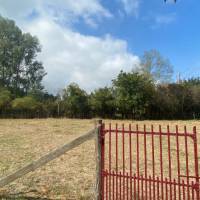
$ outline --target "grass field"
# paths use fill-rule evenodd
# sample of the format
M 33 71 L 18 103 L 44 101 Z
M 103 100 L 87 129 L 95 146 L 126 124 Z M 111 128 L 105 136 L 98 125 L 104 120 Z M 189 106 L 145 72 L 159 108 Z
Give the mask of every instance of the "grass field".
M 0 190 L 0 198 L 3 199 L 55 199 L 83 199 L 92 199 L 95 179 L 95 152 L 94 141 L 92 140 L 69 152 L 45 166 L 29 174 Z M 93 120 L 82 120 L 60 119 L 36 119 L 32 120 L 0 120 L 0 176 L 4 176 L 30 162 L 40 157 L 48 152 L 65 143 L 70 141 L 92 129 L 95 126 Z M 188 130 L 191 130 L 193 126 L 197 126 L 197 133 L 200 133 L 200 121 L 141 121 L 139 122 L 131 122 L 141 125 L 145 124 L 149 126 L 152 124 L 156 125 L 160 124 L 166 127 L 167 124 L 173 127 L 177 124 L 182 127 L 187 124 Z M 120 123 L 128 124 L 131 121 L 117 121 Z M 200 135 L 197 142 L 200 144 Z M 106 120 L 107 124 L 110 120 Z M 112 121 L 113 125 L 116 121 Z

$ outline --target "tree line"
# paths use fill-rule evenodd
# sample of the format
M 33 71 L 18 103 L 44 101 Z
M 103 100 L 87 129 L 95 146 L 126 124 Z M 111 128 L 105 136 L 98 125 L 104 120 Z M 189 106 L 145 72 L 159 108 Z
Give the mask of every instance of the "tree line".
M 41 49 L 38 39 L 29 33 L 24 33 L 16 25 L 14 21 L 0 17 L 0 117 L 24 118 L 43 117 L 59 117 L 82 118 L 103 117 L 101 118 L 144 119 L 200 119 L 200 78 L 198 77 L 185 80 L 172 81 L 173 71 L 173 67 L 168 59 L 164 58 L 158 51 L 154 50 L 146 51 L 140 59 L 140 63 L 138 67 L 129 72 L 121 71 L 115 79 L 113 79 L 110 87 L 103 87 L 88 93 L 74 82 L 70 84 L 56 95 L 50 94 L 46 91 L 42 84 L 42 80 L 46 74 L 42 63 L 37 60 L 37 56 Z

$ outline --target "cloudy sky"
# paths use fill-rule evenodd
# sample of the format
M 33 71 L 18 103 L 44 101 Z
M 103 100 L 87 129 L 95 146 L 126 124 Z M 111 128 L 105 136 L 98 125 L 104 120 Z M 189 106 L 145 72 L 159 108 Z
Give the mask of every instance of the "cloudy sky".
M 118 74 L 120 70 L 129 71 L 137 66 L 139 62 L 139 58 L 145 50 L 153 49 L 157 49 L 165 56 L 169 58 L 174 66 L 175 76 L 180 72 L 183 78 L 200 75 L 200 6 L 199 0 L 178 0 L 177 5 L 170 2 L 165 4 L 163 0 L 0 0 L 0 15 L 15 20 L 17 25 L 25 32 L 30 32 L 38 37 L 42 46 L 42 52 L 38 57 L 44 64 L 45 69 L 48 74 L 45 78 L 44 83 L 47 90 L 54 93 L 71 82 L 75 82 L 88 91 L 90 91 L 98 87 L 109 85 L 114 77 Z

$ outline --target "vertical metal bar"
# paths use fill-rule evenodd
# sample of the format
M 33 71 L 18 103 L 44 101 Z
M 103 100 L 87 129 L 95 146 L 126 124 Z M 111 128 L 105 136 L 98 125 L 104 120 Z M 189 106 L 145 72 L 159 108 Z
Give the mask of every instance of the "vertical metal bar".
M 116 199 L 118 199 L 118 124 L 116 124 Z
M 136 174 L 134 172 L 134 199 L 138 198 L 137 197 L 136 192 Z
M 178 172 L 178 192 L 179 200 L 181 200 L 181 195 L 180 180 L 180 164 L 179 149 L 179 135 L 178 131 L 179 133 L 178 127 L 176 124 L 176 145 L 177 159 L 177 166 L 178 170 L 177 168 Z
M 149 176 L 149 200 L 151 200 L 152 198 L 152 189 L 151 184 L 152 178 L 153 177 Z M 146 198 L 147 200 L 147 197 Z M 153 199 L 153 200 L 154 200 L 155 199 Z
M 130 157 L 130 178 L 131 176 L 130 181 L 130 200 L 132 200 L 132 145 L 131 141 L 132 143 L 131 134 L 131 124 L 129 124 L 129 143 Z
M 121 183 L 122 181 L 121 180 L 122 174 L 120 170 L 120 184 L 119 185 L 120 189 L 119 187 L 120 191 L 120 200 L 122 199 L 122 195 L 121 192 L 122 194 L 122 190 L 121 187 L 122 189 Z
M 160 186 L 159 188 L 160 181 L 158 176 L 157 179 L 157 200 L 160 200 Z
M 185 200 L 185 183 L 183 179 L 182 181 L 183 193 L 183 200 Z
M 101 173 L 101 178 L 100 182 L 101 192 L 102 192 L 99 197 L 100 198 L 104 199 L 104 171 L 105 165 L 104 167 L 105 163 L 105 141 L 104 134 L 105 124 L 102 124 L 102 122 L 100 119 L 99 124 L 100 128 L 99 129 L 100 132 L 99 137 L 100 137 L 99 139 L 101 147 L 101 170 L 100 175 Z
M 112 199 L 115 200 L 115 184 L 114 182 L 115 178 L 115 174 L 113 169 L 112 174 Z
M 123 150 L 122 148 L 123 160 L 123 199 L 125 199 L 125 139 L 124 135 L 125 137 L 124 128 L 124 123 L 122 126 L 122 144 Z
M 176 180 L 174 178 L 173 182 L 174 186 L 174 200 L 176 200 Z
M 111 200 L 111 165 L 112 167 L 111 162 L 111 143 L 112 145 L 111 140 L 111 122 L 109 125 L 109 175 L 110 173 L 109 178 L 109 199 Z
M 168 154 L 169 168 L 169 174 L 170 186 L 169 184 L 170 190 L 170 200 L 172 200 L 172 185 L 171 184 L 172 180 L 172 176 L 171 161 L 171 146 L 170 139 L 170 135 L 169 124 L 167 127 L 168 142 Z
M 168 200 L 168 180 L 169 179 L 165 178 L 165 192 L 166 200 Z
M 152 154 L 152 166 L 153 180 L 153 198 L 154 200 L 156 195 L 155 194 L 155 158 L 154 143 L 154 129 L 152 124 L 151 126 L 151 140 Z
M 194 185 L 198 186 L 194 188 L 196 188 L 196 199 L 199 200 L 200 200 L 199 189 L 199 168 L 198 159 L 198 155 L 197 140 L 197 136 L 196 127 L 193 127 L 193 131 L 194 137 L 193 136 L 194 144 L 194 149 L 195 165 L 195 172 L 196 180 L 196 184 Z
M 127 196 L 127 200 L 129 200 L 129 191 L 128 182 L 129 184 L 128 176 L 129 176 L 127 171 L 126 176 L 126 183 L 127 191 L 126 192 Z
M 164 199 L 164 195 L 163 180 L 163 163 L 162 148 L 162 138 L 161 125 L 159 125 L 159 130 L 160 138 L 159 136 L 160 146 L 160 167 L 161 181 L 161 195 L 162 199 Z
M 189 189 L 189 171 L 188 156 L 188 147 L 187 134 L 187 130 L 185 125 L 184 128 L 184 132 L 185 136 L 184 134 L 185 144 L 185 149 L 186 163 L 186 169 L 187 183 L 187 196 L 188 200 L 190 200 Z
M 192 189 L 191 187 L 192 191 L 192 200 L 195 200 L 194 191 L 194 182 L 192 180 Z
M 106 175 L 106 200 L 108 200 L 108 175 Z M 108 171 L 106 169 L 106 174 L 108 174 Z
M 145 163 L 144 161 L 145 167 L 145 200 L 147 196 L 147 146 L 146 142 L 147 144 L 146 137 L 146 125 L 144 125 L 144 155 Z
M 138 123 L 136 126 L 136 134 L 137 140 L 136 138 L 137 142 L 137 146 L 136 144 L 137 148 L 137 192 L 139 195 L 140 189 L 139 179 L 140 175 L 139 162 L 139 140 L 138 127 Z
M 141 199 L 144 199 L 144 186 L 143 182 L 144 178 L 143 180 L 143 175 L 140 176 L 141 184 Z

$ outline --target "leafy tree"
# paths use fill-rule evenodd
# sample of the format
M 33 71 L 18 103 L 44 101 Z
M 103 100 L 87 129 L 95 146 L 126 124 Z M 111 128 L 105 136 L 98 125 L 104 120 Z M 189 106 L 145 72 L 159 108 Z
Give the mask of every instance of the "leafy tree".
M 4 88 L 0 88 L 0 111 L 6 110 L 6 109 L 9 105 L 11 101 L 11 95 L 10 91 Z
M 164 118 L 171 119 L 176 118 L 178 113 L 180 116 L 180 111 L 181 111 L 180 107 L 182 107 L 184 100 L 183 102 L 183 98 L 181 99 L 181 93 L 179 93 L 178 87 L 177 87 L 172 84 L 163 84 L 157 86 L 155 95 L 154 96 L 151 103 L 152 107 L 151 106 L 152 112 L 152 118 L 157 119 L 166 119 Z M 181 100 L 181 104 L 180 103 Z
M 183 82 L 185 85 L 194 86 L 200 85 L 200 77 L 195 77 L 197 78 L 194 77 L 187 80 L 184 80 Z
M 12 104 L 12 108 L 20 113 L 22 117 L 34 117 L 38 116 L 39 113 L 41 109 L 42 105 L 42 104 L 37 101 L 32 97 L 31 96 L 27 96 L 25 97 L 17 98 L 13 100 Z
M 186 85 L 183 83 L 179 84 L 173 83 L 171 84 L 165 84 L 157 86 L 156 90 L 156 94 L 154 97 L 152 102 L 153 104 L 152 109 L 151 107 L 154 118 L 167 119 L 182 119 L 191 118 L 192 116 L 193 110 L 192 108 L 193 104 L 191 88 Z
M 46 91 L 40 90 L 33 90 L 29 92 L 28 95 L 29 96 L 31 97 L 41 104 L 41 109 L 39 113 L 40 117 L 56 117 L 57 115 L 57 108 L 56 99 L 57 99 L 54 95 L 50 94 Z
M 90 103 L 92 111 L 94 115 L 100 116 L 105 118 L 106 117 L 113 117 L 115 112 L 115 101 L 113 92 L 111 88 L 105 87 L 106 88 L 101 88 L 96 90 L 91 94 L 90 99 Z
M 132 72 L 128 73 L 121 71 L 117 78 L 113 80 L 113 84 L 116 101 L 116 103 L 118 111 L 122 114 L 123 118 L 125 117 L 140 118 L 145 114 L 146 110 L 148 107 L 152 97 L 152 95 L 154 91 L 154 86 L 152 82 L 152 81 L 142 74 Z
M 173 67 L 168 59 L 164 58 L 157 50 L 152 50 L 144 52 L 144 54 L 141 59 L 141 71 L 147 76 L 151 78 L 156 82 L 154 83 L 166 83 L 170 82 L 172 77 L 173 71 Z
M 72 117 L 81 118 L 88 117 L 89 113 L 89 107 L 88 96 L 86 92 L 80 88 L 77 84 L 73 83 L 69 85 L 68 86 L 67 88 L 63 90 L 63 95 L 62 100 L 63 98 L 63 104 L 65 112 L 68 117 Z
M 188 102 L 189 104 L 190 109 L 190 113 L 192 113 L 192 117 L 195 119 L 196 118 L 200 118 L 200 77 L 194 77 L 187 80 L 184 80 L 183 83 L 185 85 L 189 88 L 190 92 L 190 97 L 188 98 L 190 98 Z
M 41 81 L 46 74 L 42 65 L 42 63 L 37 61 L 36 58 L 37 55 L 41 50 L 38 39 L 32 36 L 28 33 L 24 33 L 16 26 L 14 21 L 0 17 L 0 85 L 9 88 L 16 96 L 24 94 L 33 89 L 42 89 Z

